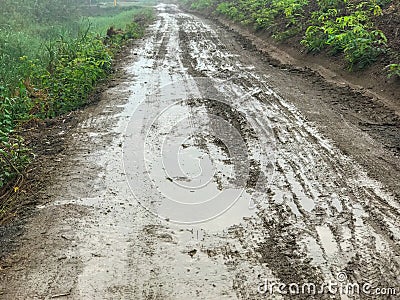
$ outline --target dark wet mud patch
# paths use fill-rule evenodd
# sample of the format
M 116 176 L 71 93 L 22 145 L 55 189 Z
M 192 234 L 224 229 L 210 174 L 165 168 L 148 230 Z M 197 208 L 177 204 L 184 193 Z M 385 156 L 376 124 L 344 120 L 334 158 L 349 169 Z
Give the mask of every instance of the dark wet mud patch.
M 391 256 L 386 253 L 379 253 L 369 250 L 368 253 L 362 252 L 357 252 L 354 256 L 348 263 L 344 269 L 348 277 L 349 282 L 357 282 L 361 287 L 368 283 L 371 287 L 371 291 L 384 287 L 391 288 L 397 288 L 399 280 L 400 274 L 399 270 L 400 268 L 399 264 L 395 257 Z M 386 296 L 380 295 L 383 299 L 398 299 L 398 295 L 392 295 L 388 294 Z M 371 242 L 367 247 L 367 249 L 375 249 L 375 241 L 373 237 L 371 237 Z M 372 293 L 368 298 L 372 299 L 379 296 Z
M 277 206 L 275 210 L 271 213 L 260 214 L 265 234 L 265 240 L 259 244 L 256 250 L 260 255 L 260 263 L 271 269 L 274 275 L 279 281 L 288 285 L 294 283 L 300 286 L 305 283 L 313 283 L 318 286 L 323 284 L 324 280 L 320 269 L 311 264 L 312 260 L 305 254 L 299 246 L 299 242 L 298 238 L 304 235 L 301 229 L 295 228 L 290 220 L 292 213 L 282 206 Z M 330 299 L 328 295 L 316 295 L 316 296 L 305 294 L 307 295 L 283 295 L 285 299 Z
M 178 34 L 180 47 L 182 50 L 181 57 L 182 55 L 182 62 L 184 66 L 188 70 L 188 74 L 194 77 L 207 77 L 205 73 L 197 70 L 195 63 L 195 60 L 191 57 L 190 44 L 191 37 L 187 34 L 188 33 L 181 28 L 185 27 L 181 25 L 184 21 L 182 19 L 178 19 L 179 30 Z
M 251 146 L 259 143 L 256 133 L 247 120 L 245 114 L 238 111 L 228 104 L 223 102 L 210 99 L 190 99 L 186 101 L 189 106 L 203 106 L 207 109 L 210 121 L 210 127 L 216 134 L 209 140 L 229 156 L 229 163 L 234 165 L 236 174 L 247 174 L 247 176 L 240 176 L 237 178 L 247 178 L 246 182 L 235 182 L 236 185 L 242 186 L 244 185 L 247 189 L 256 187 L 261 175 L 261 164 L 258 160 L 251 158 L 253 150 Z M 232 126 L 241 137 L 245 144 L 246 145 L 238 145 L 232 141 L 232 137 L 221 122 L 220 118 Z

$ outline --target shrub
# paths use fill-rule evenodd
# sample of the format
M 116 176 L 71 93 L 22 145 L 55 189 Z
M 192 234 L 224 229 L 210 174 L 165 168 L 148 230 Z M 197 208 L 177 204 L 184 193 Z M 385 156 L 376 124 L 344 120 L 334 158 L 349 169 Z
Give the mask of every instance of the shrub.
M 385 51 L 387 40 L 382 31 L 374 29 L 369 14 L 378 14 L 382 12 L 374 5 L 366 5 L 364 2 L 356 6 L 356 10 L 350 14 L 339 16 L 339 11 L 335 8 L 330 8 L 323 12 L 317 12 L 313 14 L 312 23 L 307 29 L 304 37 L 301 42 L 309 51 L 314 52 L 321 51 L 324 47 L 329 47 L 331 54 L 343 53 L 346 61 L 348 62 L 351 69 L 355 67 L 363 68 L 373 63 L 381 53 Z M 324 8 L 330 6 L 324 0 Z M 360 10 L 364 8 L 368 8 L 365 10 Z
M 388 76 L 389 78 L 393 76 L 395 76 L 399 78 L 400 78 L 400 64 L 391 64 L 387 66 L 386 65 L 386 69 L 388 69 Z
M 108 11 L 108 15 L 80 20 L 75 12 L 81 2 L 70 0 L 66 2 L 61 0 L 32 2 L 20 0 L 5 0 L 7 5 L 0 13 L 0 188 L 22 172 L 32 157 L 30 150 L 25 147 L 22 139 L 17 137 L 14 131 L 21 123 L 32 118 L 47 118 L 59 115 L 82 106 L 86 103 L 89 95 L 96 83 L 110 72 L 113 54 L 127 38 L 139 38 L 143 33 L 143 28 L 133 21 L 134 14 L 141 13 L 142 17 L 150 18 L 150 13 L 142 10 L 115 12 Z M 103 37 L 106 29 L 115 23 L 119 25 L 129 23 L 121 34 L 106 41 Z M 46 10 L 40 10 L 43 4 Z M 46 13 L 51 14 L 55 13 L 46 17 Z M 25 12 L 31 10 L 32 14 Z

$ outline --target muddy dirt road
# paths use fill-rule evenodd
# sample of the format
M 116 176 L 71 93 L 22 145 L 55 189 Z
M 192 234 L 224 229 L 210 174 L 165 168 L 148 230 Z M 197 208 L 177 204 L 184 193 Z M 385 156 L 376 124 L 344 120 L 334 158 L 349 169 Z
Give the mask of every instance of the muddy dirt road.
M 282 299 L 288 298 L 313 299 L 395 299 L 399 296 L 377 295 L 384 287 L 386 294 L 400 293 L 399 167 L 398 148 L 398 115 L 377 102 L 372 113 L 358 110 L 357 106 L 367 108 L 369 102 L 361 94 L 331 86 L 307 70 L 273 66 L 235 33 L 179 10 L 174 5 L 159 5 L 156 21 L 126 59 L 123 76 L 103 94 L 100 103 L 85 110 L 77 127 L 65 134 L 66 148 L 55 160 L 49 172 L 54 175 L 47 189 L 40 195 L 44 199 L 18 239 L 19 248 L 2 262 L 0 290 L 2 299 Z M 347 283 L 358 284 L 361 290 L 352 289 L 353 295 L 346 295 Z M 316 292 L 303 287 L 304 283 L 314 284 Z

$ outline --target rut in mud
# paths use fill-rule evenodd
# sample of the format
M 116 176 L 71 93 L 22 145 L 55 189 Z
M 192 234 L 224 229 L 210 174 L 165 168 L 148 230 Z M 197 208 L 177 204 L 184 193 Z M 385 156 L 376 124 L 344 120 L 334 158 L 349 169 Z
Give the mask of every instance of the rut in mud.
M 66 148 L 53 163 L 52 180 L 42 196 L 46 201 L 27 225 L 18 250 L 2 264 L 1 283 L 2 299 L 45 299 L 53 297 L 71 299 L 281 299 L 297 297 L 303 299 L 346 299 L 339 293 L 285 295 L 264 290 L 266 281 L 291 284 L 338 282 L 370 283 L 372 293 L 378 288 L 398 288 L 400 268 L 398 167 L 398 135 L 389 133 L 387 138 L 363 131 L 363 126 L 346 103 L 355 97 L 352 91 L 338 91 L 305 71 L 277 68 L 261 58 L 251 47 L 245 47 L 234 33 L 179 10 L 173 5 L 158 5 L 158 19 L 126 59 L 125 74 L 116 85 L 104 92 L 100 104 L 83 112 L 78 127 L 65 134 Z M 396 125 L 381 130 L 398 130 L 396 113 L 382 111 L 375 115 L 377 124 L 386 116 Z M 378 178 L 385 168 L 392 176 Z M 365 297 L 356 293 L 354 299 Z

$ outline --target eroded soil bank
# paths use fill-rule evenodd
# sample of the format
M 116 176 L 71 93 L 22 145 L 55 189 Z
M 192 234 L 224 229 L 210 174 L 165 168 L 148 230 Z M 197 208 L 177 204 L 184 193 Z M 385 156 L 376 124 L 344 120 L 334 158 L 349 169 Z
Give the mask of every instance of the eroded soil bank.
M 157 20 L 124 60 L 120 78 L 102 93 L 99 105 L 89 107 L 76 117 L 77 125 L 62 129 L 63 144 L 48 170 L 46 186 L 39 195 L 37 210 L 27 223 L 21 236 L 15 238 L 16 249 L 1 261 L 1 297 L 5 299 L 287 299 L 295 297 L 302 299 L 347 299 L 340 293 L 286 295 L 265 290 L 265 282 L 292 284 L 314 283 L 317 287 L 326 282 L 370 284 L 374 300 L 377 287 L 398 289 L 400 243 L 399 218 L 399 117 L 396 111 L 356 91 L 331 84 L 306 68 L 275 66 L 243 37 L 209 21 L 181 11 L 175 5 L 159 5 Z M 365 295 L 354 294 L 354 299 L 362 299 Z

